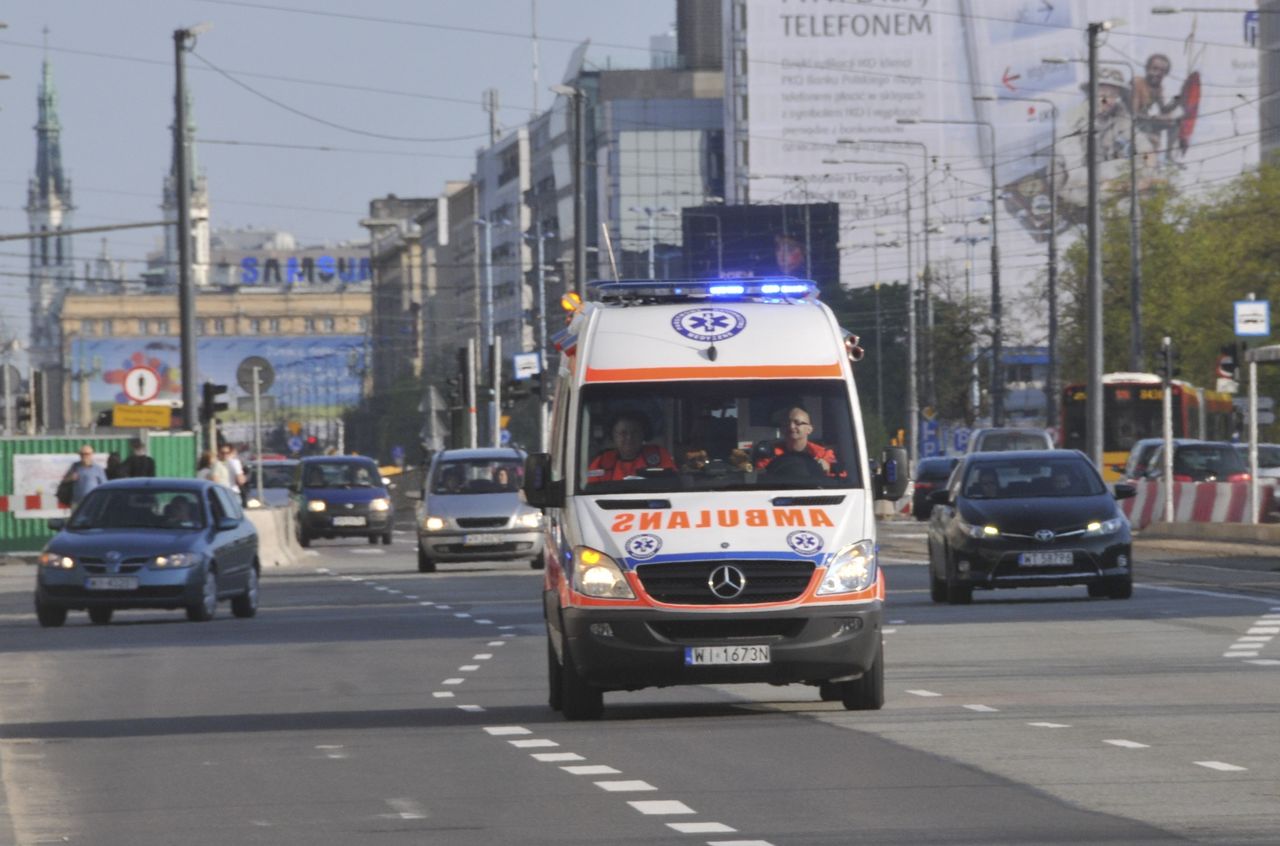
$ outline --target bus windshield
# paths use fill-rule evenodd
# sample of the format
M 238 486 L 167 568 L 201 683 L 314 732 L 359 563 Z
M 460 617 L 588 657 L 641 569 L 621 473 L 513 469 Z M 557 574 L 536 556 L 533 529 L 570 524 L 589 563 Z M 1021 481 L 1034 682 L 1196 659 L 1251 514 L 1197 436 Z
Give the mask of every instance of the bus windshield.
M 646 492 L 737 489 L 862 488 L 862 463 L 847 384 L 841 380 L 784 381 L 770 380 L 727 380 L 587 385 L 579 408 L 576 488 L 579 493 Z

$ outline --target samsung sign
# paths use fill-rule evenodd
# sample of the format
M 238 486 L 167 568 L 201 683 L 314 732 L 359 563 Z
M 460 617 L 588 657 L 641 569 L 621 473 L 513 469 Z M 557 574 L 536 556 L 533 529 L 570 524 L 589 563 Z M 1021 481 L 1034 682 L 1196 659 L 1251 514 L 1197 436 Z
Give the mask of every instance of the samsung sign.
M 370 259 L 366 257 L 320 255 L 312 256 L 269 257 L 247 256 L 241 259 L 239 284 L 248 286 L 259 285 L 292 285 L 296 283 L 326 283 L 341 282 L 347 284 L 369 281 L 371 277 Z

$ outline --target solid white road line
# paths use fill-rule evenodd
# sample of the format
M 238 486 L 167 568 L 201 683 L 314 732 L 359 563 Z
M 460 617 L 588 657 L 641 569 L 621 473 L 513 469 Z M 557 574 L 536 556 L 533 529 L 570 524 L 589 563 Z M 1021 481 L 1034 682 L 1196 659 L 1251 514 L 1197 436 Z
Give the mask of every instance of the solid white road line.
M 1067 724 L 1056 723 L 1052 722 L 1029 722 L 1028 725 L 1033 727 L 1050 728 L 1070 728 L 1071 726 Z
M 1123 748 L 1134 749 L 1150 748 L 1149 745 L 1133 741 L 1121 739 L 1104 739 L 1103 742 L 1112 745 Z
M 616 781 L 599 781 L 593 782 L 596 786 L 608 792 L 640 792 L 655 791 L 658 789 L 650 784 L 641 780 L 620 780 Z
M 1253 660 L 1247 660 L 1246 663 L 1263 666 L 1275 666 L 1280 665 L 1280 660 L 1272 659 L 1257 659 Z

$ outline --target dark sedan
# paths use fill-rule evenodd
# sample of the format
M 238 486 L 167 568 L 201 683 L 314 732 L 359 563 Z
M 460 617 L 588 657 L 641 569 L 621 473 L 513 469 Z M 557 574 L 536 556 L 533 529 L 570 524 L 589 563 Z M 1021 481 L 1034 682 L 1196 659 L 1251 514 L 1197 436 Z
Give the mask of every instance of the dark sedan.
M 49 525 L 58 531 L 40 554 L 34 607 L 41 627 L 62 626 L 70 610 L 87 610 L 92 623 L 108 624 L 117 608 L 184 608 L 190 621 L 207 621 L 213 617 L 219 600 L 230 599 L 236 617 L 254 617 L 259 601 L 258 537 L 231 489 L 203 480 L 156 478 L 133 478 L 110 481 L 92 490 L 67 519 L 49 520 Z
M 928 520 L 932 511 L 933 503 L 930 498 L 934 491 L 944 488 L 950 475 L 959 460 L 955 457 L 924 458 L 917 463 L 913 487 L 913 516 L 920 521 Z
M 945 489 L 932 494 L 935 507 L 928 530 L 931 599 L 935 602 L 970 603 L 973 590 L 1037 586 L 1086 585 L 1090 597 L 1130 598 L 1132 591 L 1131 544 L 1130 524 L 1115 500 L 1134 496 L 1134 486 L 1117 482 L 1113 496 L 1087 458 L 1079 451 L 1047 450 L 971 454 L 962 461 Z
M 296 507 L 298 539 L 301 546 L 308 547 L 313 539 L 358 536 L 367 537 L 369 544 L 392 544 L 394 509 L 388 489 L 390 481 L 382 476 L 378 467 L 370 458 L 358 456 L 311 456 L 300 459 L 290 493 Z

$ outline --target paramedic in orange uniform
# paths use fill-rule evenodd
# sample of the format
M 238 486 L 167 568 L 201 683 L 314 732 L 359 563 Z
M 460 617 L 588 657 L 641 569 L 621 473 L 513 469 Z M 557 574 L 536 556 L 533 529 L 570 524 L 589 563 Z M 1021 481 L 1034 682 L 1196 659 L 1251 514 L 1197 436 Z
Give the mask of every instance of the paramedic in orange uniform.
M 774 445 L 769 454 L 756 460 L 757 470 L 763 470 L 775 459 L 791 453 L 806 455 L 815 461 L 826 475 L 831 475 L 836 458 L 834 450 L 808 440 L 813 428 L 810 415 L 805 409 L 799 406 L 793 406 L 788 410 L 784 424 L 784 438 Z
M 590 464 L 587 475 L 588 483 L 621 480 L 629 476 L 637 476 L 647 469 L 665 469 L 674 471 L 676 467 L 671 455 L 660 445 L 644 443 L 647 433 L 647 420 L 638 412 L 621 412 L 614 420 L 610 430 L 615 446 L 600 453 Z

